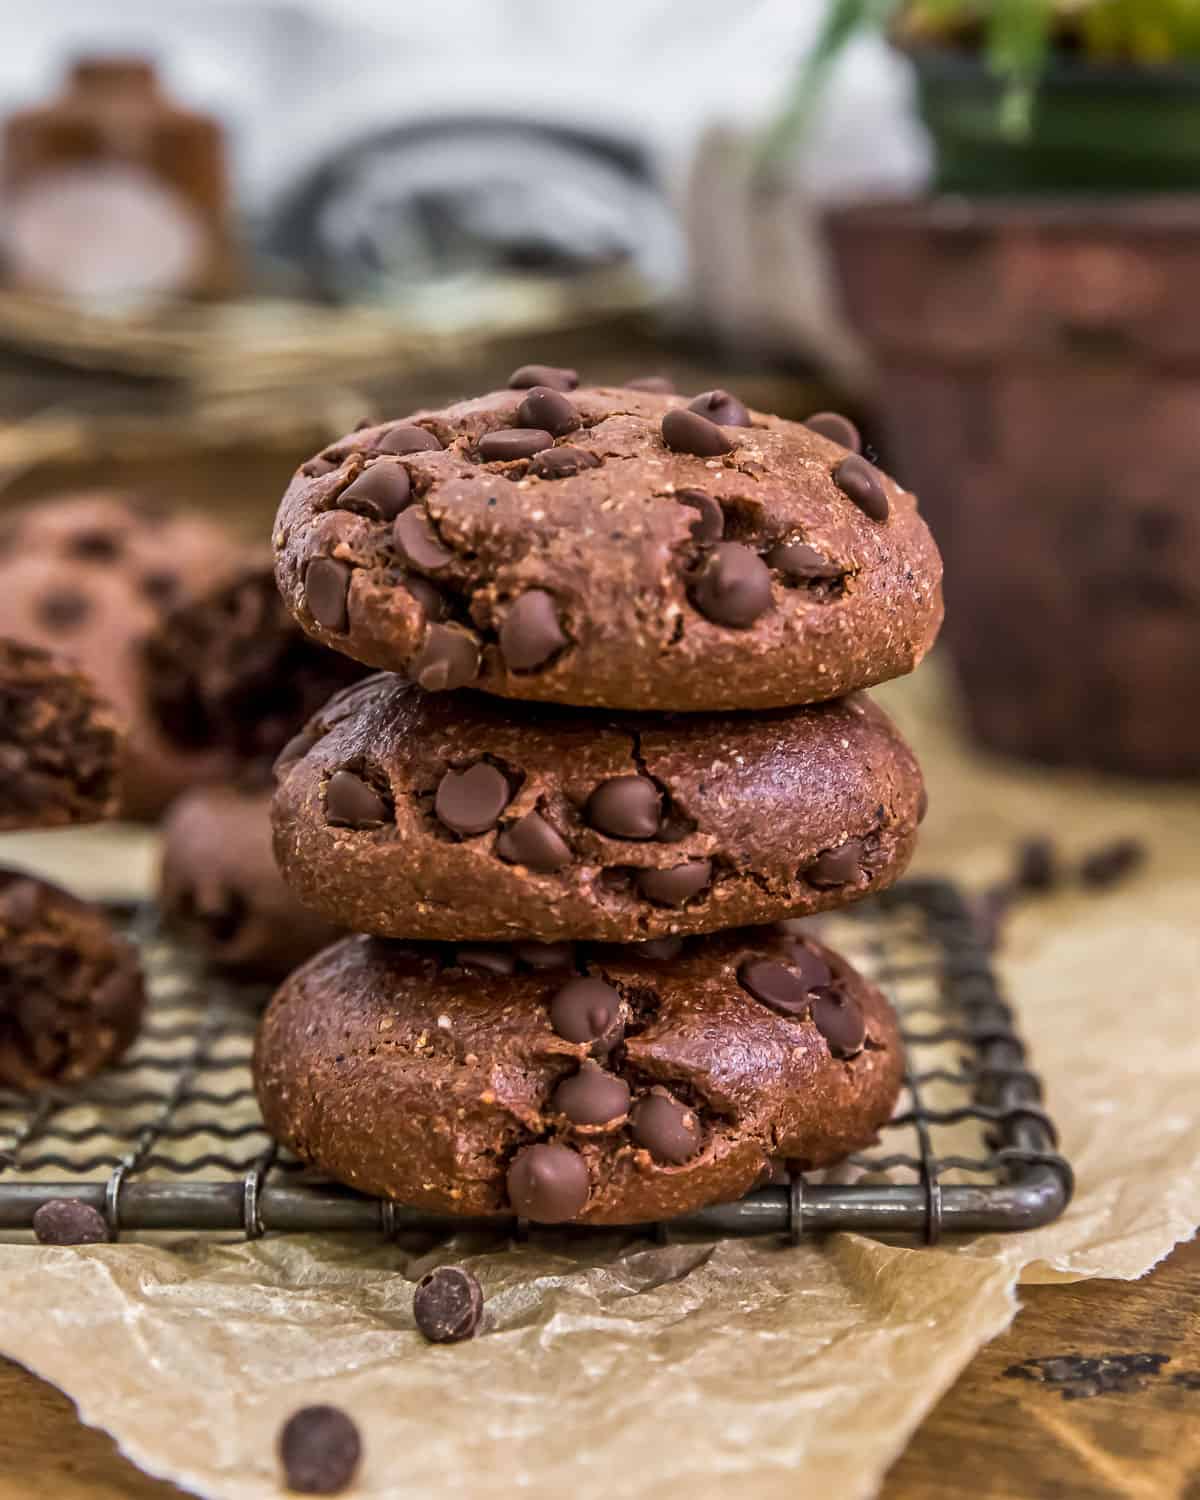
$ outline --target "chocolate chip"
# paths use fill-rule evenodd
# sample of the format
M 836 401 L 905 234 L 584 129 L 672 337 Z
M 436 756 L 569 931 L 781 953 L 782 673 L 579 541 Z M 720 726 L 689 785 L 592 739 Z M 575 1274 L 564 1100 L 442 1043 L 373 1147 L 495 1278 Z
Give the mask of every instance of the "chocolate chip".
M 413 1314 L 417 1328 L 428 1341 L 435 1343 L 456 1343 L 473 1337 L 479 1329 L 483 1318 L 483 1294 L 479 1282 L 470 1272 L 458 1267 L 440 1267 L 422 1277 L 414 1291 Z
M 623 388 L 658 394 L 673 394 L 676 389 L 675 383 L 668 377 L 655 375 L 651 375 L 624 381 Z
M 707 888 L 711 879 L 712 865 L 710 860 L 696 860 L 668 869 L 643 869 L 638 871 L 636 878 L 637 888 L 646 898 L 659 905 L 676 908 L 681 907 L 691 898 Z
M 860 840 L 852 839 L 835 848 L 824 851 L 805 869 L 804 874 L 809 883 L 818 887 L 830 887 L 856 882 L 864 872 L 863 860 L 864 846 Z
M 698 512 L 697 518 L 692 521 L 690 529 L 692 537 L 702 545 L 719 541 L 723 537 L 725 520 L 723 510 L 717 501 L 702 491 L 691 489 L 677 491 L 676 498 L 679 503 Z
M 786 577 L 794 579 L 827 579 L 841 576 L 843 570 L 825 558 L 812 545 L 797 543 L 780 543 L 772 548 L 766 559 L 769 566 L 782 572 Z
M 592 452 L 570 445 L 562 445 L 546 449 L 534 456 L 530 465 L 530 473 L 546 479 L 558 479 L 571 477 L 584 470 L 600 466 L 600 458 Z
M 273 771 L 277 777 L 282 775 L 307 754 L 319 737 L 305 731 L 301 731 L 292 737 L 280 751 L 274 762 Z
M 568 970 L 575 966 L 576 949 L 573 941 L 564 940 L 556 942 L 525 941 L 514 944 L 514 951 L 519 961 L 537 971 Z
M 929 798 L 927 789 L 924 783 L 922 783 L 918 797 L 917 812 L 917 820 L 918 824 L 923 823 L 928 812 L 929 806 Z
M 593 1060 L 587 1059 L 576 1074 L 562 1080 L 554 1091 L 551 1107 L 576 1125 L 585 1126 L 607 1125 L 622 1119 L 629 1111 L 630 1091 L 624 1080 L 608 1072 Z
M 1036 837 L 1024 841 L 1018 848 L 1014 873 L 1014 883 L 1020 890 L 1035 891 L 1047 891 L 1053 888 L 1057 882 L 1058 873 L 1056 851 L 1052 840 L 1046 837 Z
M 444 620 L 449 606 L 447 599 L 432 582 L 417 575 L 405 575 L 402 580 L 403 586 L 420 604 L 427 619 L 434 622 Z
M 689 403 L 688 410 L 698 414 L 721 426 L 751 427 L 752 423 L 747 409 L 742 402 L 723 389 L 716 389 L 701 394 Z
M 553 445 L 553 436 L 548 430 L 522 427 L 498 430 L 484 434 L 478 441 L 478 451 L 483 462 L 509 462 L 531 457 Z
M 476 835 L 493 828 L 511 797 L 508 781 L 499 770 L 485 761 L 479 761 L 462 772 L 448 770 L 439 783 L 435 797 L 435 813 L 440 822 L 450 830 L 464 836 Z
M 544 387 L 557 391 L 569 391 L 575 389 L 579 382 L 578 372 L 573 369 L 536 364 L 519 367 L 509 378 L 508 385 L 510 389 L 529 389 L 537 387 Z
M 77 1199 L 59 1198 L 50 1200 L 40 1205 L 33 1215 L 32 1226 L 39 1244 L 66 1246 L 108 1242 L 109 1236 L 106 1221 L 98 1209 Z
M 862 1051 L 866 1038 L 866 1023 L 861 1007 L 855 998 L 832 988 L 818 988 L 812 995 L 812 1018 L 818 1030 L 826 1041 L 833 1056 L 837 1058 L 849 1058 Z
M 564 1222 L 577 1216 L 586 1206 L 590 1188 L 588 1169 L 582 1157 L 575 1151 L 557 1144 L 535 1144 L 519 1150 L 507 1174 L 508 1195 L 514 1211 L 520 1216 L 542 1224 Z
M 90 601 L 76 590 L 64 587 L 47 593 L 36 604 L 36 614 L 42 624 L 51 630 L 70 630 L 76 628 L 87 618 L 91 611 Z
M 424 451 L 441 451 L 443 445 L 433 433 L 424 428 L 411 424 L 400 424 L 387 430 L 376 443 L 375 452 L 400 455 Z
M 543 665 L 569 643 L 560 623 L 556 600 L 547 591 L 532 589 L 519 597 L 509 608 L 499 631 L 500 650 L 508 670 L 520 671 L 531 670 Z
M 657 962 L 674 960 L 682 951 L 684 946 L 683 939 L 677 935 L 644 941 L 631 947 L 630 956 L 636 959 L 646 959 Z
M 305 572 L 304 583 L 305 602 L 310 613 L 318 624 L 334 632 L 344 633 L 348 628 L 348 593 L 352 569 L 349 565 L 337 559 L 318 557 L 309 562 Z
M 570 848 L 550 824 L 537 811 L 532 811 L 501 832 L 495 844 L 496 855 L 509 862 L 522 865 L 540 873 L 551 873 L 570 863 L 572 857 Z
M 635 1141 L 659 1161 L 677 1165 L 683 1164 L 696 1154 L 702 1139 L 701 1127 L 695 1113 L 664 1090 L 655 1089 L 637 1101 L 631 1114 L 632 1131 Z
M 576 1044 L 603 1042 L 605 1051 L 616 1045 L 623 1033 L 620 1007 L 621 998 L 617 990 L 600 979 L 580 976 L 569 981 L 557 991 L 550 1003 L 550 1020 L 554 1031 L 559 1037 Z
M 280 1432 L 278 1449 L 288 1488 L 298 1493 L 327 1495 L 340 1493 L 352 1483 L 361 1458 L 361 1442 L 357 1426 L 346 1413 L 331 1405 L 315 1405 L 300 1409 L 289 1418 Z
M 778 1013 L 791 1017 L 807 1015 L 813 990 L 830 982 L 831 974 L 824 960 L 800 948 L 792 961 L 784 962 L 768 959 L 754 959 L 743 963 L 738 972 L 739 983 L 756 999 Z
M 871 519 L 882 522 L 887 520 L 890 508 L 887 494 L 874 467 L 864 458 L 858 455 L 850 455 L 834 470 L 834 479 L 839 488 Z
M 661 424 L 661 432 L 664 443 L 672 451 L 704 457 L 714 457 L 731 451 L 736 445 L 715 423 L 693 411 L 675 408 L 665 414 Z
M 519 427 L 536 431 L 543 430 L 558 438 L 582 426 L 578 411 L 571 401 L 558 391 L 550 387 L 540 386 L 532 389 L 519 406 L 516 415 Z
M 1084 885 L 1094 888 L 1104 888 L 1118 883 L 1134 872 L 1146 859 L 1146 847 L 1140 839 L 1128 838 L 1113 842 L 1095 850 L 1084 858 L 1080 866 L 1080 879 Z
M 772 601 L 771 574 L 761 558 L 749 548 L 739 543 L 719 543 L 708 556 L 691 586 L 691 598 L 699 612 L 715 623 L 734 628 L 747 628 L 769 608 Z
M 329 780 L 325 795 L 326 821 L 332 825 L 363 829 L 380 827 L 390 821 L 388 805 L 381 796 L 358 775 L 346 770 L 338 770 Z
M 337 503 L 340 508 L 360 511 L 383 520 L 392 520 L 408 507 L 412 500 L 411 481 L 408 472 L 402 464 L 380 461 L 372 464 L 361 472 L 338 496 Z
M 422 647 L 409 665 L 409 672 L 413 680 L 426 691 L 438 692 L 451 690 L 468 685 L 477 678 L 480 665 L 480 653 L 477 641 L 460 626 L 435 624 L 430 626 Z
M 512 975 L 516 969 L 516 958 L 511 949 L 478 945 L 458 945 L 455 950 L 455 964 L 472 972 L 501 977 Z
M 654 838 L 658 832 L 661 817 L 662 801 L 661 794 L 653 781 L 643 776 L 630 774 L 606 780 L 592 791 L 585 808 L 585 817 L 590 826 L 614 838 L 641 840 Z
M 87 560 L 107 562 L 113 561 L 121 554 L 123 547 L 121 539 L 107 531 L 99 529 L 80 531 L 70 541 L 67 550 L 68 555 Z
M 803 425 L 818 434 L 857 454 L 862 451 L 862 440 L 859 431 L 853 422 L 844 416 L 835 412 L 821 411 L 804 419 Z
M 420 509 L 414 507 L 404 511 L 396 518 L 393 529 L 393 543 L 405 560 L 412 566 L 434 570 L 444 566 L 453 559 L 453 553 L 443 545 L 434 531 L 429 517 Z
M 322 477 L 335 470 L 339 466 L 329 459 L 322 457 L 317 457 L 306 462 L 302 467 L 300 471 L 303 477 L 310 478 Z

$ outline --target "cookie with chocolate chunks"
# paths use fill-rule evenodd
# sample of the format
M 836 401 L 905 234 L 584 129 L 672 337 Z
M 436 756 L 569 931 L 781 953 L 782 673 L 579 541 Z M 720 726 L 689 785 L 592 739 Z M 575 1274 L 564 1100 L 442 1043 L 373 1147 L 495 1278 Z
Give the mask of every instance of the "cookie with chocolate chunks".
M 332 699 L 279 762 L 273 814 L 276 856 L 286 879 L 304 904 L 344 929 L 391 937 L 486 941 L 512 938 L 638 940 L 760 922 L 835 907 L 891 885 L 905 869 L 915 841 L 922 782 L 915 760 L 886 715 L 864 697 L 758 714 L 629 715 L 502 702 L 479 693 L 435 694 L 383 673 Z
M 513 949 L 494 949 L 504 961 L 487 968 L 466 964 L 455 947 L 350 937 L 319 955 L 285 981 L 262 1021 L 254 1065 L 258 1096 L 268 1129 L 302 1159 L 355 1188 L 442 1215 L 514 1215 L 544 1223 L 628 1224 L 664 1219 L 741 1196 L 761 1182 L 772 1157 L 785 1157 L 801 1171 L 827 1166 L 870 1144 L 895 1107 L 904 1059 L 896 1018 L 883 996 L 842 958 L 813 940 L 762 927 L 687 939 L 672 956 L 652 946 L 577 946 L 567 970 L 534 969 Z M 559 998 L 588 985 L 593 1028 L 579 1028 L 580 1006 Z
M 751 411 L 729 390 L 679 395 L 645 387 L 579 387 L 572 372 L 525 366 L 507 390 L 351 433 L 298 470 L 281 503 L 275 531 L 277 578 L 283 597 L 303 628 L 324 644 L 369 665 L 405 673 L 433 691 L 470 685 L 510 698 L 620 709 L 697 711 L 786 706 L 835 698 L 910 671 L 933 643 L 942 615 L 940 558 L 912 495 L 834 437 L 858 442 L 853 424 L 823 412 L 804 425 Z
M 137 1034 L 145 1004 L 142 977 L 134 948 L 115 932 L 104 912 L 47 882 L 11 869 L 0 870 L 0 1086 L 28 1090 L 75 1083 L 89 1077 L 119 1058 Z
M 91 822 L 111 815 L 116 810 L 122 739 L 113 710 L 100 699 L 89 679 L 62 658 L 20 642 L 0 639 L 0 830 L 62 826 Z

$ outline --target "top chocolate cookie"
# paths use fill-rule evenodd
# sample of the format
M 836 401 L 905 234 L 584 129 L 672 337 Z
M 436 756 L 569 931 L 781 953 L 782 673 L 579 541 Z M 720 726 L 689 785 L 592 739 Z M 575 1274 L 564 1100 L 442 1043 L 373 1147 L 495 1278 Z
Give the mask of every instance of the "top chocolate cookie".
M 734 396 L 717 390 L 693 399 L 634 388 L 573 388 L 573 371 L 518 370 L 509 390 L 353 432 L 301 467 L 283 499 L 274 534 L 278 583 L 297 620 L 315 639 L 371 665 L 401 671 L 431 691 L 471 685 L 507 697 L 616 708 L 690 710 L 776 707 L 830 699 L 910 671 L 929 649 L 942 619 L 940 557 L 912 496 L 828 433 L 856 444 L 852 424 L 826 415 L 807 426 L 749 411 Z

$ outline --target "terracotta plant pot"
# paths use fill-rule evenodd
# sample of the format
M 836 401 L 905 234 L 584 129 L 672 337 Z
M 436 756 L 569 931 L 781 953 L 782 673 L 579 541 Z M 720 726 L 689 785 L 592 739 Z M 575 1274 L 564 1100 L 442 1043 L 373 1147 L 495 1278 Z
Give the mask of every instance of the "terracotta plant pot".
M 863 205 L 833 214 L 830 229 L 850 316 L 876 357 L 886 465 L 919 493 L 946 559 L 947 636 L 978 738 L 997 749 L 1046 761 L 1157 776 L 1200 774 L 1200 299 L 1200 199 L 1006 200 L 936 198 L 916 203 Z

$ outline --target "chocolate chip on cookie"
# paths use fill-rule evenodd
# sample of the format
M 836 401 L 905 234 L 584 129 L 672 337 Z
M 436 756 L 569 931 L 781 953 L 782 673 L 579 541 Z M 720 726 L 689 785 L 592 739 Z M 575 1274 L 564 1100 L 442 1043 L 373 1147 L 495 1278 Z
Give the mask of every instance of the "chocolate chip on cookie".
M 688 410 L 698 413 L 712 422 L 722 426 L 750 427 L 752 423 L 747 409 L 742 402 L 725 390 L 716 389 L 701 394 L 689 403 Z
M 554 597 L 545 591 L 535 589 L 522 594 L 509 606 L 499 633 L 500 649 L 507 667 L 516 672 L 533 671 L 542 666 L 569 644 L 560 622 L 558 608 Z
M 860 453 L 862 449 L 861 435 L 854 423 L 844 416 L 835 412 L 824 411 L 815 413 L 804 420 L 803 425 L 854 453 Z
M 521 367 L 512 373 L 508 382 L 509 388 L 519 390 L 543 387 L 558 391 L 572 391 L 579 385 L 578 371 L 572 369 L 555 367 L 537 364 L 530 364 Z
M 834 474 L 838 486 L 864 513 L 876 521 L 882 522 L 888 519 L 890 508 L 888 496 L 875 469 L 865 458 L 855 454 L 841 462 Z
M 577 1218 L 587 1203 L 590 1187 L 588 1170 L 584 1159 L 570 1148 L 556 1144 L 539 1144 L 526 1147 L 518 1153 L 507 1173 L 508 1195 L 514 1211 L 520 1216 L 541 1223 L 558 1223 Z
M 760 557 L 740 543 L 720 543 L 706 558 L 692 587 L 691 598 L 697 609 L 716 624 L 742 629 L 747 628 L 772 606 L 771 574 Z

